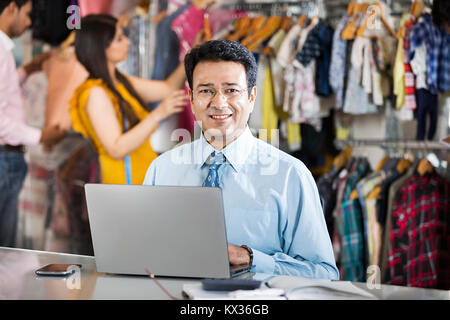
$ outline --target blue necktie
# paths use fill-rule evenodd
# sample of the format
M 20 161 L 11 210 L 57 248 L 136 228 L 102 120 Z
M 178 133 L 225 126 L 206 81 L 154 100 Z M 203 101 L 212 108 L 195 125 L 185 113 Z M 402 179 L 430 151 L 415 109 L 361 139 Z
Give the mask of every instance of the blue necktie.
M 219 185 L 218 170 L 221 165 L 225 163 L 225 157 L 222 152 L 217 153 L 214 151 L 209 158 L 209 161 L 206 162 L 209 163 L 209 172 L 204 184 L 205 187 L 219 187 Z

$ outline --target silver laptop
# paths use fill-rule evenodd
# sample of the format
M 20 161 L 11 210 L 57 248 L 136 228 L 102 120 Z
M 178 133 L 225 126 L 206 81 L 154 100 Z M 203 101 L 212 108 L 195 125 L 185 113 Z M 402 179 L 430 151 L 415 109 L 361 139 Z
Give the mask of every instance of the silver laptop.
M 158 276 L 201 278 L 229 278 L 251 270 L 249 265 L 233 267 L 229 264 L 227 240 L 221 188 L 124 185 L 86 184 L 85 188 L 90 226 L 96 263 L 98 272 L 121 274 L 146 275 L 146 269 Z

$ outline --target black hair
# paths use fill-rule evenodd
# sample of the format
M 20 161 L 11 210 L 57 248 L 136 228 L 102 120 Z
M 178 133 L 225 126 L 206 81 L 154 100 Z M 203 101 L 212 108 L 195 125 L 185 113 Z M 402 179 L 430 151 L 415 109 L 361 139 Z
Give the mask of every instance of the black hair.
M 118 21 L 114 16 L 103 14 L 98 14 L 94 15 L 88 15 L 81 20 L 81 29 L 76 31 L 75 42 L 75 51 L 78 61 L 85 67 L 89 74 L 89 79 L 102 79 L 108 88 L 117 98 L 119 102 L 120 112 L 125 116 L 129 123 L 131 128 L 135 126 L 139 121 L 136 113 L 128 103 L 115 88 L 107 67 L 106 50 L 113 40 L 116 33 L 116 26 Z M 120 83 L 123 84 L 130 94 L 145 108 L 145 104 L 132 85 L 125 76 L 116 69 L 115 75 Z
M 446 23 L 450 24 L 450 1 L 448 0 L 435 0 L 433 1 L 432 10 L 432 16 L 434 24 L 438 26 L 439 27 L 443 27 L 443 24 Z
M 18 8 L 19 9 L 30 1 L 32 0 L 0 0 L 0 15 L 4 10 L 4 9 L 10 5 L 10 3 L 14 2 Z
M 184 61 L 187 78 L 191 91 L 193 91 L 193 76 L 194 70 L 197 64 L 204 61 L 212 62 L 227 61 L 239 63 L 245 67 L 247 79 L 248 93 L 250 97 L 252 87 L 256 86 L 257 66 L 256 61 L 254 56 L 248 49 L 238 42 L 229 40 L 213 40 L 207 42 L 200 46 L 192 49 L 185 57 Z

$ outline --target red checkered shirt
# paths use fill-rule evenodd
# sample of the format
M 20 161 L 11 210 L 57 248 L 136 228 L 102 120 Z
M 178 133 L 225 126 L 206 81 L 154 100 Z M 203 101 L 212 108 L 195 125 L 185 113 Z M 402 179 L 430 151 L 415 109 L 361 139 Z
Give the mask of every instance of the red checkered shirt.
M 389 255 L 386 273 L 386 282 L 391 284 L 430 288 L 450 289 L 450 201 L 450 183 L 435 173 L 421 176 L 416 172 L 398 192 L 393 203 L 392 218 L 392 226 L 390 232 Z

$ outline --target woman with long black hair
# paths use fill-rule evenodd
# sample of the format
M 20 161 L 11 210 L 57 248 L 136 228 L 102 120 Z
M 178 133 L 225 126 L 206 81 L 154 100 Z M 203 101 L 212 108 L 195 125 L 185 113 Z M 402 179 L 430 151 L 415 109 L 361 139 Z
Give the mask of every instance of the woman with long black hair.
M 184 91 L 179 89 L 183 88 L 185 80 L 184 67 L 182 63 L 166 81 L 156 81 L 127 76 L 118 71 L 116 67 L 118 63 L 125 60 L 128 56 L 129 40 L 124 34 L 116 18 L 108 15 L 89 15 L 82 19 L 81 29 L 76 31 L 75 50 L 77 58 L 89 73 L 89 77 L 76 91 L 71 101 L 71 116 L 74 130 L 91 140 L 99 154 L 102 182 L 112 184 L 142 184 L 146 171 L 150 164 L 157 156 L 150 144 L 149 139 L 151 135 L 157 128 L 159 122 L 175 113 L 181 112 L 187 101 Z M 143 107 L 146 103 L 164 100 L 157 108 L 149 112 Z

